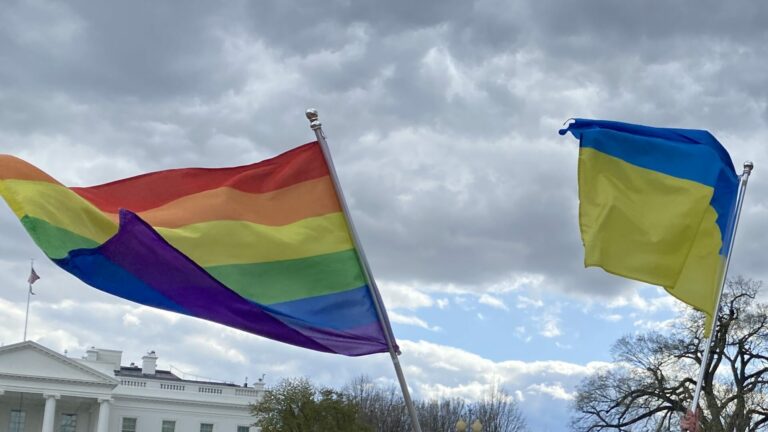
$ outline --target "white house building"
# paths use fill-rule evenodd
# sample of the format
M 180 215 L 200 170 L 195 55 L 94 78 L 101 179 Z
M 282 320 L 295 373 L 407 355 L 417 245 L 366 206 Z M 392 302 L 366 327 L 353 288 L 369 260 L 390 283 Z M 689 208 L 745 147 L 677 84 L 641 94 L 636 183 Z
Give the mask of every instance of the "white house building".
M 0 347 L 0 431 L 18 432 L 255 432 L 256 428 L 250 426 L 254 420 L 249 411 L 249 404 L 254 403 L 263 392 L 263 382 L 250 386 L 184 379 L 168 371 L 156 369 L 157 357 L 153 351 L 143 357 L 141 366 L 122 366 L 122 351 L 92 348 L 83 359 L 76 359 L 60 354 L 32 341 Z

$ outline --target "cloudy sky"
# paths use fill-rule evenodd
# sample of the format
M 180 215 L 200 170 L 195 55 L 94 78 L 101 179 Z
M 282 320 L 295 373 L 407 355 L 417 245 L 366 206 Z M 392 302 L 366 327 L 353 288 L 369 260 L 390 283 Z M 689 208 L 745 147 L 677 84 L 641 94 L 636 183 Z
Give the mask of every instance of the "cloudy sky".
M 577 220 L 576 141 L 556 132 L 571 117 L 602 118 L 661 126 L 709 129 L 726 145 L 738 167 L 749 158 L 756 164 L 735 248 L 732 273 L 768 280 L 762 245 L 768 240 L 768 190 L 763 169 L 768 150 L 768 3 L 677 0 L 647 2 L 522 0 L 360 1 L 94 1 L 4 0 L 0 20 L 0 151 L 27 159 L 69 186 L 87 186 L 154 170 L 195 166 L 215 167 L 253 163 L 314 139 L 303 113 L 310 106 L 319 110 L 346 196 L 401 345 L 406 376 L 416 397 L 479 397 L 496 382 L 516 396 L 534 431 L 565 431 L 575 384 L 610 359 L 610 344 L 623 334 L 664 327 L 683 307 L 658 289 L 584 268 Z M 352 359 L 301 350 L 213 324 L 136 305 L 87 287 L 46 260 L 5 205 L 0 211 L 0 343 L 9 344 L 22 339 L 29 259 L 35 259 L 39 275 L 30 320 L 30 338 L 76 357 L 92 346 L 125 350 L 124 362 L 137 361 L 149 349 L 158 351 L 160 368 L 174 367 L 197 375 L 239 382 L 265 374 L 268 384 L 288 376 L 308 376 L 320 384 L 338 385 L 363 372 L 384 383 L 395 380 L 387 354 Z

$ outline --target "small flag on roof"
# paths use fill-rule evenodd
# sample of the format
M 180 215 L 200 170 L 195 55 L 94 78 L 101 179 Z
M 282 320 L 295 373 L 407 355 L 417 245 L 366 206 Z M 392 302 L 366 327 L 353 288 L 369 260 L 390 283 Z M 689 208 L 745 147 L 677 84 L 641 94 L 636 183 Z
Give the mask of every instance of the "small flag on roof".
M 39 275 L 36 272 L 34 268 L 32 266 L 30 274 L 28 278 L 28 283 L 31 285 L 35 283 L 36 281 L 40 279 Z

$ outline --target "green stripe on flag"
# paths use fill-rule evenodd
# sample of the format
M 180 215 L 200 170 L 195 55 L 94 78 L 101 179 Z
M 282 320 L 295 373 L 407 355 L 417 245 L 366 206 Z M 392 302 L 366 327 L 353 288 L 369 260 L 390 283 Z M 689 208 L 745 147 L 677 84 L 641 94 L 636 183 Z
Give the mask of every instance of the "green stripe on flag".
M 271 304 L 345 291 L 351 289 L 358 288 L 366 283 L 355 250 L 350 249 L 345 251 L 299 259 L 249 264 L 239 264 L 205 267 L 210 274 L 228 287 L 246 298 L 261 304 Z

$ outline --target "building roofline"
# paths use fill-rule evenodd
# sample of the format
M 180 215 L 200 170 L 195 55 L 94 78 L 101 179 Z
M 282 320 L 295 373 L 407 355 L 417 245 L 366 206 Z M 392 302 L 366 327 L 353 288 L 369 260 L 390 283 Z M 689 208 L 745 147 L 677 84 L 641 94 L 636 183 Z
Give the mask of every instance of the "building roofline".
M 91 375 L 107 384 L 116 385 L 120 383 L 116 378 L 103 373 L 97 370 L 72 359 L 64 355 L 50 349 L 36 342 L 29 340 L 20 342 L 0 347 L 0 354 L 15 351 L 26 348 L 31 348 L 41 352 L 48 356 Z

